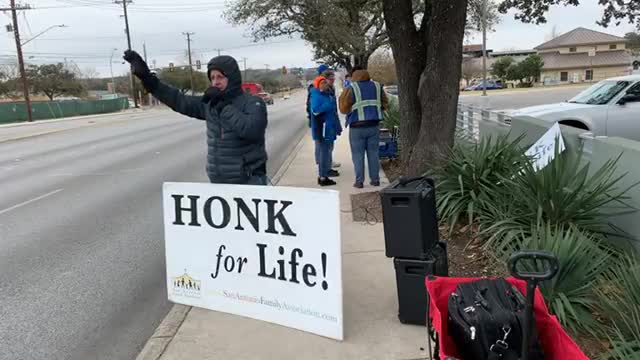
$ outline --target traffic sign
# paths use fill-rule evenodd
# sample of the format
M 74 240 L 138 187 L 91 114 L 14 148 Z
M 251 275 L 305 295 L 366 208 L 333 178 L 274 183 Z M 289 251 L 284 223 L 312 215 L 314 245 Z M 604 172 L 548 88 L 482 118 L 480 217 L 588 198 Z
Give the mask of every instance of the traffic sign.
M 173 62 L 170 62 L 169 65 L 169 71 L 172 72 L 174 71 L 174 66 Z
M 196 67 L 197 69 L 201 69 L 201 62 L 200 60 L 196 60 Z

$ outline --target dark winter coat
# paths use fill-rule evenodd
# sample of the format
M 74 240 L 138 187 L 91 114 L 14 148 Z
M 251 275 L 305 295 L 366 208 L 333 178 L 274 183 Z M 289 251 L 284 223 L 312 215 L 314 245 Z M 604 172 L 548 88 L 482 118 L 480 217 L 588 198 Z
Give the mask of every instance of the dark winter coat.
M 253 176 L 266 176 L 267 154 L 265 148 L 265 133 L 267 125 L 267 111 L 265 103 L 258 97 L 245 93 L 241 88 L 242 79 L 239 68 L 235 60 L 228 56 L 220 56 L 211 60 L 208 65 L 209 74 L 214 69 L 222 72 L 229 80 L 228 86 L 223 93 L 222 98 L 205 103 L 200 96 L 188 96 L 183 94 L 177 89 L 159 82 L 152 93 L 156 98 L 177 112 L 188 116 L 206 121 L 208 150 L 206 171 L 211 183 L 247 184 Z

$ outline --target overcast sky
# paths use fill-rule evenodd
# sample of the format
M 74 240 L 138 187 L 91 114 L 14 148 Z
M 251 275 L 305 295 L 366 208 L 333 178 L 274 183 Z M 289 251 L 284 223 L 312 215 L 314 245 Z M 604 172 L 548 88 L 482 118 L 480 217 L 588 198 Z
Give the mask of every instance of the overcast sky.
M 245 28 L 234 27 L 226 23 L 222 16 L 225 0 L 135 0 L 129 7 L 129 18 L 133 48 L 142 53 L 142 43 L 146 43 L 149 62 L 155 60 L 158 66 L 167 66 L 170 61 L 180 65 L 186 62 L 186 39 L 182 32 L 194 32 L 192 46 L 195 57 L 204 63 L 218 52 L 216 48 L 239 59 L 246 56 L 248 68 L 265 68 L 267 63 L 272 69 L 285 65 L 289 67 L 299 66 L 310 67 L 315 66 L 312 56 L 312 50 L 303 40 L 285 38 L 270 40 L 268 44 L 254 44 Z M 22 41 L 26 40 L 52 25 L 65 24 L 68 28 L 55 28 L 24 46 L 25 59 L 33 63 L 75 61 L 81 69 L 92 68 L 104 76 L 109 76 L 109 58 L 114 48 L 118 49 L 115 53 L 113 67 L 114 75 L 124 74 L 128 68 L 121 63 L 121 57 L 126 45 L 122 7 L 109 0 L 32 0 L 31 5 L 37 9 L 22 12 L 19 19 Z M 633 26 L 625 23 L 618 27 L 601 28 L 594 23 L 602 15 L 602 7 L 597 4 L 597 0 L 583 0 L 579 7 L 553 7 L 548 17 L 549 23 L 539 26 L 519 23 L 510 14 L 503 17 L 495 32 L 488 34 L 488 48 L 495 50 L 531 48 L 545 41 L 554 24 L 560 34 L 580 26 L 619 35 L 635 30 Z M 15 53 L 15 44 L 12 33 L 7 33 L 3 26 L 4 35 L 0 37 L 0 62 L 6 62 L 8 57 Z M 472 43 L 480 41 L 481 37 L 476 35 L 466 41 Z M 10 14 L 5 12 L 3 25 L 10 23 Z M 7 0 L 0 0 L 0 4 L 6 5 Z

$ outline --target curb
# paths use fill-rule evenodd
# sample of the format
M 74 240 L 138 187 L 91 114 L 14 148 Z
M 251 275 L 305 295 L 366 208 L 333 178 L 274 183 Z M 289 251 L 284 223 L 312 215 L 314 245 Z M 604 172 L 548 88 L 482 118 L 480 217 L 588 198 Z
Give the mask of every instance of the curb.
M 141 351 L 136 358 L 136 360 L 156 360 L 160 359 L 180 328 L 192 308 L 193 307 L 179 304 L 174 304 L 170 311 L 163 320 L 143 347 Z M 305 135 L 304 131 L 300 139 L 272 179 L 272 184 L 277 185 L 288 169 L 291 164 L 297 156 L 304 143 Z
M 176 334 L 178 330 L 186 318 L 192 308 L 191 306 L 175 304 L 161 323 L 156 329 L 136 358 L 136 360 L 157 360 L 163 355 L 165 350 Z

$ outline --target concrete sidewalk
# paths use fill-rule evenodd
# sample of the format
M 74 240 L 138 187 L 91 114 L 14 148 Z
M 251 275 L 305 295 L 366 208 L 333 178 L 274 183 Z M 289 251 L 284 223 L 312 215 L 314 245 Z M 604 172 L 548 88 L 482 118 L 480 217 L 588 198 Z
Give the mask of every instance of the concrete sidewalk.
M 393 261 L 384 255 L 384 240 L 382 224 L 371 225 L 353 222 L 350 207 L 350 195 L 356 192 L 380 190 L 367 186 L 361 190 L 353 189 L 354 174 L 350 159 L 348 139 L 345 133 L 336 144 L 334 160 L 344 164 L 339 169 L 341 176 L 336 179 L 339 185 L 328 188 L 340 190 L 343 255 L 344 328 L 345 340 L 341 342 L 293 329 L 256 320 L 209 310 L 176 305 L 137 358 L 142 360 L 171 359 L 375 359 L 403 360 L 428 358 L 426 347 L 427 332 L 425 327 L 402 325 L 397 318 L 398 305 Z M 285 164 L 278 185 L 312 188 L 318 187 L 314 157 L 313 144 L 309 136 L 305 137 L 294 151 L 290 162 Z M 389 183 L 383 178 L 382 188 Z

